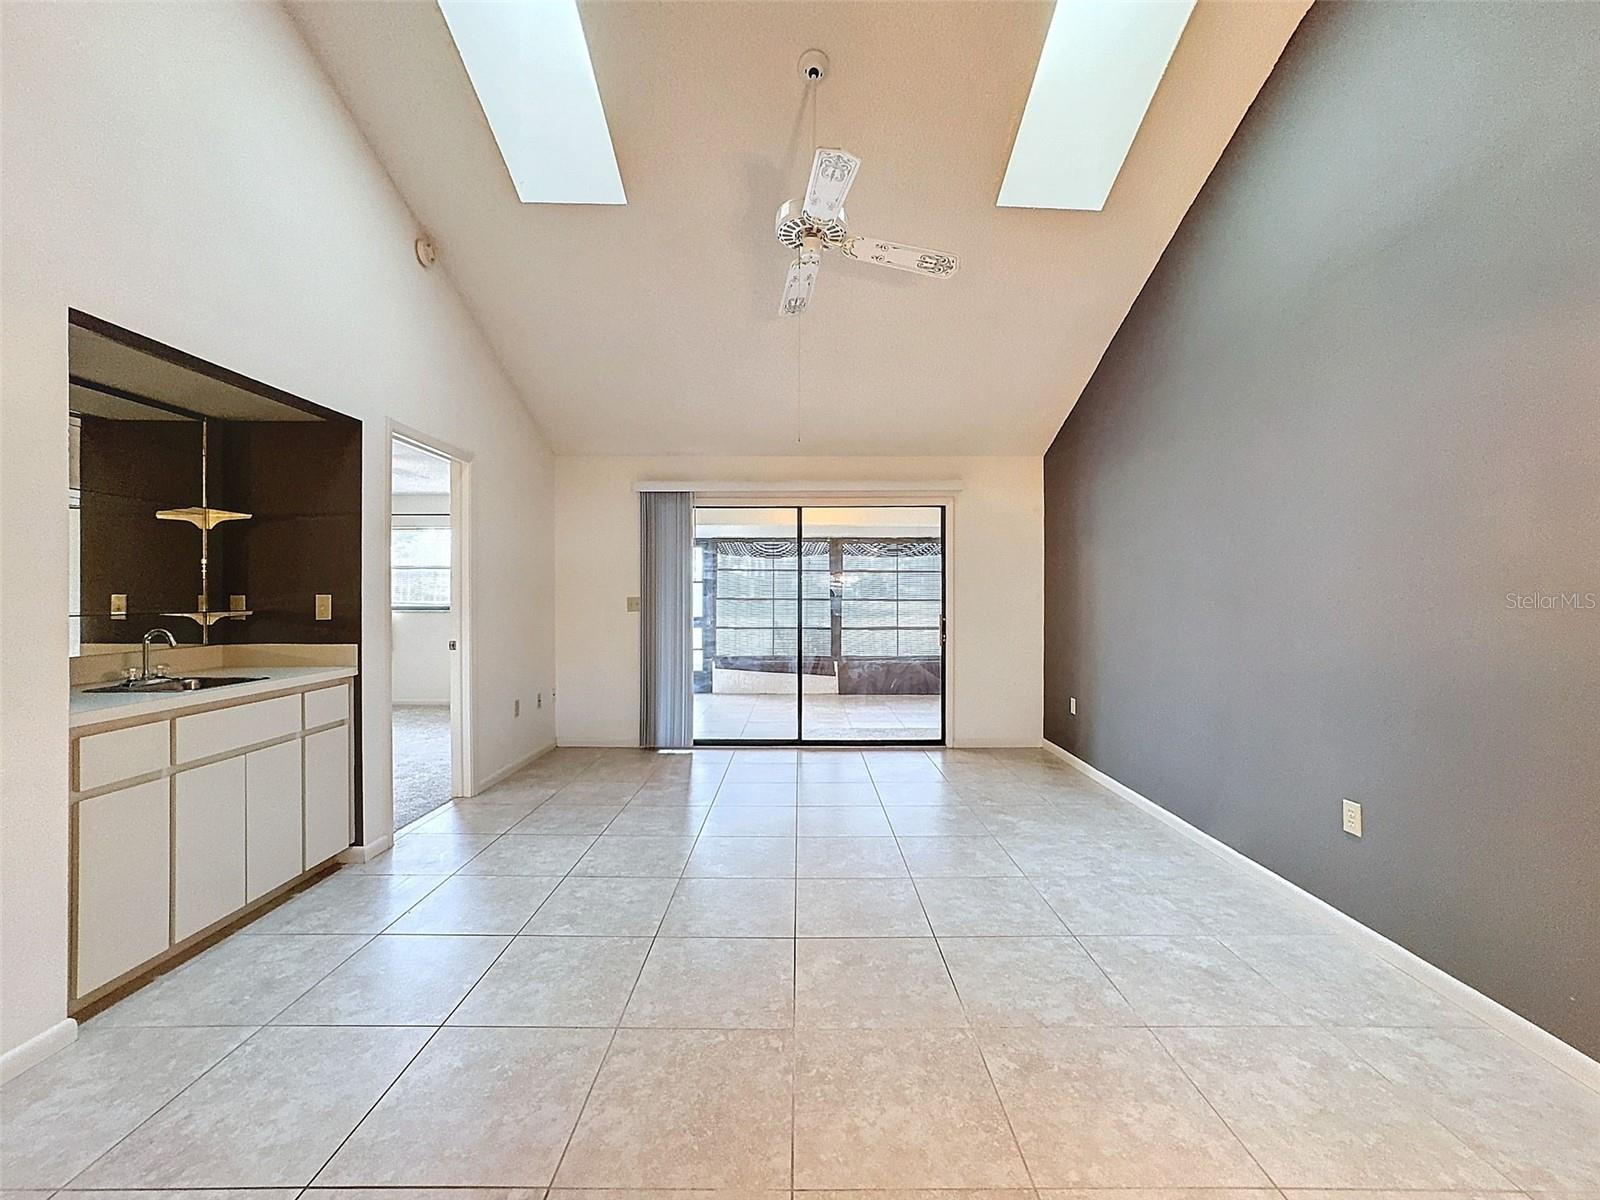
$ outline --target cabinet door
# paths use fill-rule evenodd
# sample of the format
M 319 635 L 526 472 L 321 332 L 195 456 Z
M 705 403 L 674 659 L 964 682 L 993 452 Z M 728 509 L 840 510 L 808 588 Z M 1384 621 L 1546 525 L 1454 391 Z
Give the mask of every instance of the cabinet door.
M 178 942 L 233 913 L 245 904 L 245 758 L 241 756 L 180 773 L 173 778 L 173 937 Z
M 302 868 L 302 776 L 301 747 L 299 738 L 249 753 L 245 758 L 246 828 L 246 899 L 251 902 L 298 875 Z
M 170 863 L 170 783 L 160 779 L 77 803 L 76 837 L 77 841 L 75 994 L 81 997 L 169 948 Z
M 305 864 L 307 868 L 316 866 L 347 848 L 351 842 L 351 775 L 349 726 L 339 726 L 306 736 L 305 740 Z

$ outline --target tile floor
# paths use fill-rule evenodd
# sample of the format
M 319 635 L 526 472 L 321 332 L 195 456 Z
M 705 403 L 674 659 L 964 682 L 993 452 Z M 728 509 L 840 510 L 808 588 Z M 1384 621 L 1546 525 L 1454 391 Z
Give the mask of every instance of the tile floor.
M 804 727 L 806 739 L 828 741 L 938 741 L 941 737 L 941 698 L 937 695 L 848 695 L 809 693 L 804 698 Z M 792 692 L 786 695 L 729 693 L 723 694 L 697 693 L 694 697 L 694 731 L 696 738 L 712 740 L 783 740 L 796 738 L 796 697 Z
M 1558 1200 L 1600 1198 L 1600 1095 L 1512 1043 L 1323 923 L 1324 918 L 1037 752 L 721 751 L 679 755 L 559 750 L 483 796 L 442 809 L 375 862 L 337 872 L 85 1024 L 78 1042 L 3 1088 L 0 1165 L 6 1200 L 91 1189 L 103 1200 L 218 1188 L 289 1200 L 308 1185 L 335 1200 L 474 1200 L 470 1192 L 398 1193 L 338 1189 L 499 1189 L 503 1200 L 645 1200 L 701 1188 L 741 1197 L 876 1191 L 876 1200 L 1245 1200 L 1458 1200 L 1527 1194 Z

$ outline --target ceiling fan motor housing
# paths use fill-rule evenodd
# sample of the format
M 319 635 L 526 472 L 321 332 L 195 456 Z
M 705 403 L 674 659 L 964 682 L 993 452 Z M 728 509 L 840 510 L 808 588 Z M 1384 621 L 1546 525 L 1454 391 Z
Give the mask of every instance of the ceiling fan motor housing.
M 805 215 L 800 200 L 791 200 L 784 203 L 778 211 L 775 230 L 778 241 L 787 248 L 799 250 L 807 237 L 815 238 L 825 247 L 837 247 L 843 244 L 847 237 L 844 213 L 842 209 L 836 218 L 819 220 Z

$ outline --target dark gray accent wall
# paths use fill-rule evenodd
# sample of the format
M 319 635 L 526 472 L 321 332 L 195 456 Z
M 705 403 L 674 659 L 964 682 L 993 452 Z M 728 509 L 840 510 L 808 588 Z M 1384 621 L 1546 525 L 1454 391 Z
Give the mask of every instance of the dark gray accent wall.
M 1308 15 L 1046 456 L 1046 738 L 1592 1055 L 1600 1054 L 1600 87 L 1600 4 L 1317 4 Z M 1365 838 L 1340 832 L 1341 796 L 1364 804 Z

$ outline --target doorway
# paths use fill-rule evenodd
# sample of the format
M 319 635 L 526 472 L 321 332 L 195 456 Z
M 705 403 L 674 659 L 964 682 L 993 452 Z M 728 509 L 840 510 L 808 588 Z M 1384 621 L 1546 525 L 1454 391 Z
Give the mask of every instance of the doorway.
M 716 505 L 696 507 L 692 567 L 694 722 L 696 744 L 937 745 L 945 738 L 945 508 L 939 505 L 763 506 Z
M 464 592 L 460 567 L 462 464 L 445 453 L 407 436 L 391 436 L 390 596 L 391 600 L 391 698 L 394 822 L 397 832 L 466 792 L 462 759 L 463 693 L 459 676 Z

